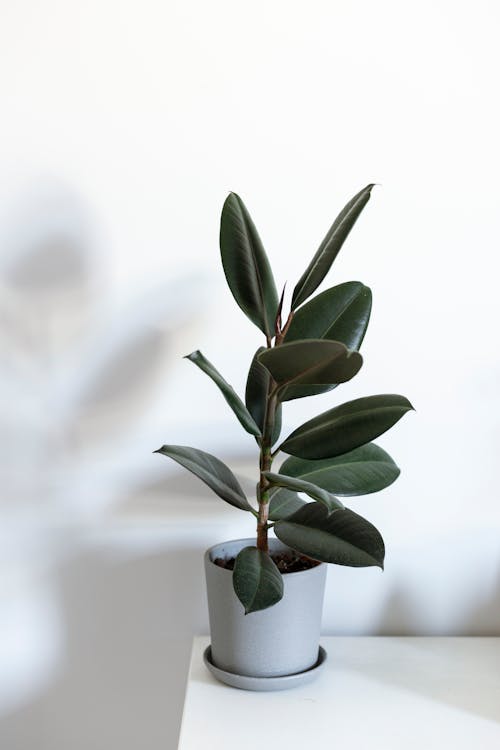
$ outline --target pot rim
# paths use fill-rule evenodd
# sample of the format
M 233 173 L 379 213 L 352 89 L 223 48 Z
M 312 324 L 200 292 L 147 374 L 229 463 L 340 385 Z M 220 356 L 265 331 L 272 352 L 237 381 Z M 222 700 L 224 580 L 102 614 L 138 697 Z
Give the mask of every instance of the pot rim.
M 211 558 L 211 552 L 217 548 L 226 544 L 231 544 L 239 542 L 250 542 L 251 544 L 245 546 L 256 546 L 254 536 L 249 538 L 232 539 L 217 543 L 213 545 L 206 550 L 204 555 L 205 559 L 213 565 L 216 565 Z M 325 566 L 327 563 L 320 561 L 315 561 L 319 564 L 305 570 L 282 573 L 282 575 L 289 576 L 297 576 L 309 574 L 310 572 Z M 275 540 L 288 549 L 297 552 L 297 551 L 282 542 L 276 537 L 271 537 L 270 540 Z M 225 574 L 229 574 L 232 575 L 233 571 L 219 566 L 215 566 Z

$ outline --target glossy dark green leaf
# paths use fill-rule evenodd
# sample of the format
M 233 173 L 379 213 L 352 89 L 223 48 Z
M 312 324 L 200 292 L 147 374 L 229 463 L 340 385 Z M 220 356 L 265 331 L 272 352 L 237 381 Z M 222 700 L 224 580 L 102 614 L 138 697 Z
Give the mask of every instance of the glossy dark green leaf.
M 236 558 L 233 573 L 233 585 L 235 593 L 245 609 L 245 614 L 265 609 L 277 603 L 283 596 L 283 579 L 276 565 L 268 554 L 253 546 L 249 546 L 241 550 Z
M 284 543 L 301 553 L 324 562 L 355 567 L 377 566 L 383 568 L 385 552 L 383 539 L 377 529 L 365 519 L 349 509 L 337 510 L 330 514 L 323 505 L 314 502 L 307 503 L 289 518 L 276 522 L 274 529 L 277 537 Z
M 284 389 L 299 385 L 341 383 L 350 380 L 359 370 L 362 364 L 362 356 L 356 352 L 350 352 L 341 342 L 322 340 L 307 340 L 287 343 L 275 348 L 265 350 L 259 357 L 260 362 L 269 370 L 273 378 L 280 388 L 278 398 L 283 401 L 295 398 L 293 392 Z
M 155 452 L 169 457 L 197 476 L 209 486 L 219 497 L 235 507 L 248 511 L 253 511 L 238 481 L 230 469 L 221 461 L 213 455 L 192 447 L 173 445 L 165 445 Z
M 297 340 L 310 339 L 324 339 L 340 341 L 351 350 L 358 350 L 363 340 L 369 322 L 372 300 L 371 290 L 359 282 L 353 281 L 338 285 L 316 296 L 296 312 L 285 338 L 286 343 Z M 321 386 L 290 386 L 287 390 L 287 400 L 325 393 L 335 388 L 338 384 L 330 384 Z
M 364 495 L 382 490 L 394 482 L 400 474 L 400 470 L 390 456 L 381 448 L 373 443 L 368 443 L 351 451 L 335 457 L 318 460 L 308 460 L 292 456 L 286 459 L 279 469 L 279 473 L 293 477 L 297 477 L 314 484 L 335 495 L 346 496 Z
M 269 390 L 270 376 L 269 372 L 260 362 L 258 357 L 262 352 L 266 351 L 266 347 L 260 347 L 255 354 L 250 367 L 247 380 L 245 398 L 247 408 L 251 415 L 262 432 L 264 429 L 267 395 Z M 272 445 L 278 440 L 281 431 L 282 417 L 282 408 L 280 403 L 276 409 L 274 426 L 272 438 Z
M 281 487 L 298 492 L 303 492 L 313 499 L 319 502 L 325 506 L 329 512 L 340 509 L 344 509 L 344 505 L 332 494 L 316 485 L 303 479 L 270 472 L 263 473 L 271 486 Z
M 285 342 L 307 339 L 325 339 L 339 341 L 345 344 L 349 350 L 358 350 L 362 342 L 369 322 L 372 304 L 372 297 L 371 290 L 358 281 L 346 282 L 326 290 L 312 299 L 295 313 L 285 338 Z
M 292 299 L 292 310 L 294 310 L 306 300 L 316 289 L 325 277 L 349 233 L 370 197 L 373 184 L 369 184 L 364 188 L 349 201 L 338 216 L 326 235 L 311 262 L 295 287 Z
M 195 364 L 214 381 L 221 391 L 226 401 L 233 411 L 240 423 L 247 432 L 259 438 L 262 432 L 243 402 L 231 386 L 222 376 L 217 370 L 204 356 L 198 349 L 185 357 Z
M 341 455 L 368 442 L 382 434 L 395 424 L 407 412 L 413 408 L 409 401 L 401 395 L 388 394 L 365 397 L 348 402 L 323 413 L 299 427 L 289 436 L 280 447 L 284 452 L 301 458 L 312 459 L 328 458 Z
M 269 518 L 272 522 L 286 518 L 294 513 L 307 502 L 298 497 L 297 493 L 283 488 L 275 491 L 271 496 L 269 504 Z
M 221 217 L 220 236 L 220 244 L 222 263 L 229 287 L 237 303 L 251 321 L 263 331 L 271 339 L 274 335 L 274 328 L 278 305 L 278 298 L 275 284 L 270 266 L 263 246 L 255 226 L 241 198 L 234 193 L 230 193 L 224 204 Z

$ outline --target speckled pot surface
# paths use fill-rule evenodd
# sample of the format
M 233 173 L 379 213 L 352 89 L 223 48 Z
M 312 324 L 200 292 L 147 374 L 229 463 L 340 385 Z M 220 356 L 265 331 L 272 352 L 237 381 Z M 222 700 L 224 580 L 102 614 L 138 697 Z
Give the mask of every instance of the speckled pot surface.
M 274 677 L 293 674 L 309 669 L 317 663 L 322 611 L 327 565 L 322 563 L 308 570 L 283 575 L 284 595 L 281 601 L 267 609 L 245 615 L 243 607 L 235 595 L 232 584 L 232 571 L 217 566 L 212 561 L 217 558 L 235 557 L 242 548 L 255 544 L 255 538 L 230 541 L 216 545 L 205 552 L 205 566 L 211 638 L 211 658 L 215 666 L 228 672 L 254 677 Z M 272 537 L 269 541 L 271 552 L 286 550 L 286 546 Z

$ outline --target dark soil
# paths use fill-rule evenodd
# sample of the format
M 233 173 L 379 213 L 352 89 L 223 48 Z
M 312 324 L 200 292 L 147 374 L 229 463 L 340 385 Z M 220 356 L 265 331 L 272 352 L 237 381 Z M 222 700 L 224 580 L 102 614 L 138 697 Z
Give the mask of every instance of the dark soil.
M 277 566 L 282 574 L 304 571 L 319 565 L 319 562 L 299 553 L 292 553 L 286 552 L 282 553 L 271 554 L 271 558 Z M 213 562 L 220 567 L 231 570 L 234 569 L 235 557 L 229 558 L 216 558 Z

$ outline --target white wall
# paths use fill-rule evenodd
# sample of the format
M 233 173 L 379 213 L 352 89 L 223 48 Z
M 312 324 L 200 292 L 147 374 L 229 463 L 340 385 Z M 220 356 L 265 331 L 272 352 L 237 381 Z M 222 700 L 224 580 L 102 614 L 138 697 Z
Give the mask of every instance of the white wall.
M 331 568 L 324 617 L 324 633 L 500 634 L 500 505 L 496 486 L 499 442 L 498 253 L 500 230 L 497 72 L 499 13 L 495 3 L 435 2 L 225 2 L 64 2 L 1 3 L 0 282 L 2 513 L 0 539 L 0 706 L 2 747 L 44 750 L 175 747 L 191 634 L 207 630 L 201 562 L 202 549 L 221 539 L 253 533 L 247 521 L 151 451 L 164 442 L 190 443 L 219 454 L 253 485 L 254 448 L 208 381 L 180 356 L 200 347 L 239 389 L 260 335 L 234 305 L 219 268 L 217 235 L 220 210 L 228 189 L 241 193 L 259 227 L 280 283 L 294 284 L 338 210 L 366 182 L 380 183 L 329 277 L 330 283 L 359 278 L 373 289 L 374 305 L 361 374 L 341 391 L 287 407 L 286 428 L 343 399 L 385 391 L 407 394 L 417 410 L 380 440 L 402 467 L 401 479 L 383 494 L 351 502 L 383 531 L 388 551 L 386 571 Z

